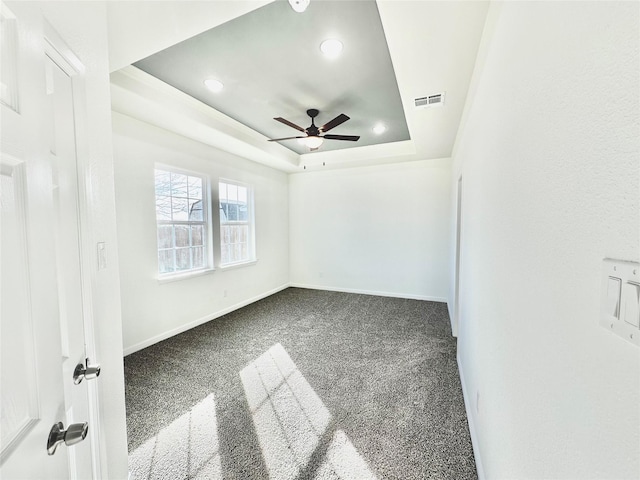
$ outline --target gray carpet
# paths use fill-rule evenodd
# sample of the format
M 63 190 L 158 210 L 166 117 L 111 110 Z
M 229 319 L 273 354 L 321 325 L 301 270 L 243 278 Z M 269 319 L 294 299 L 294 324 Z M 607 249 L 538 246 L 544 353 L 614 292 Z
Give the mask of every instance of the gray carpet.
M 451 336 L 446 305 L 441 303 L 290 288 L 244 308 L 126 357 L 125 368 L 129 461 L 133 479 L 269 479 L 276 480 L 331 479 L 477 479 L 455 356 L 455 339 Z

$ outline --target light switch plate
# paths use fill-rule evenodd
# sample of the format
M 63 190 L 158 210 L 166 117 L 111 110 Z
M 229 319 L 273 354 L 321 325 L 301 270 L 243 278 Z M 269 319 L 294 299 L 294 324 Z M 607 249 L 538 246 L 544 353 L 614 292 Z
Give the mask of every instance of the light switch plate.
M 636 301 L 632 294 L 636 289 L 630 288 L 627 284 L 640 285 L 640 263 L 608 259 L 603 259 L 600 323 L 602 327 L 635 345 L 640 347 L 640 327 L 635 325 L 634 322 L 625 321 L 625 316 L 638 310 L 631 307 L 626 303 Z M 612 298 L 616 296 L 612 291 L 612 287 L 620 285 L 617 308 L 612 308 Z M 619 284 L 616 279 L 620 280 Z

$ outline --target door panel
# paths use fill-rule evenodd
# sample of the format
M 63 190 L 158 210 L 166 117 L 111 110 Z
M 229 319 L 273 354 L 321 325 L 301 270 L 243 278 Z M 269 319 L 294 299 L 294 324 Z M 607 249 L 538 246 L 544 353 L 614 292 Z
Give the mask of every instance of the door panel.
M 19 160 L 3 154 L 0 166 L 0 198 L 1 226 L 0 243 L 2 263 L 1 274 L 1 347 L 2 409 L 0 430 L 2 453 L 4 458 L 39 421 L 40 415 L 35 355 L 37 350 L 31 313 L 26 240 L 24 166 Z
M 3 90 L 11 86 L 4 82 L 6 71 L 13 69 L 20 81 L 13 86 L 14 92 L 3 92 L 1 110 L 2 131 L 0 144 L 2 201 L 1 262 L 1 299 L 2 311 L 0 337 L 2 344 L 2 425 L 0 477 L 10 479 L 93 478 L 90 437 L 74 446 L 59 446 L 54 455 L 47 455 L 46 446 L 51 427 L 61 420 L 66 428 L 72 423 L 89 421 L 86 381 L 75 386 L 72 377 L 75 365 L 84 361 L 85 351 L 77 172 L 74 85 L 72 70 L 44 38 L 42 13 L 29 2 L 10 2 L 11 11 L 2 3 L 3 28 L 8 18 L 15 32 L 14 55 L 2 56 Z

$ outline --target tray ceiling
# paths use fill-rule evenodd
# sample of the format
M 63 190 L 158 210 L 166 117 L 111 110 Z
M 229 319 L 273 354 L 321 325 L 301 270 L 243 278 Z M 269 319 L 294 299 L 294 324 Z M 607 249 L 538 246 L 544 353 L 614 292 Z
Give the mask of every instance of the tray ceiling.
M 295 13 L 286 1 L 276 1 L 174 45 L 136 62 L 134 66 L 206 104 L 269 138 L 280 138 L 300 134 L 295 130 L 272 119 L 280 116 L 306 129 L 311 122 L 305 111 L 310 108 L 321 110 L 315 124 L 320 126 L 343 112 L 352 118 L 329 133 L 362 136 L 358 142 L 325 140 L 319 152 L 410 140 L 410 134 L 376 1 L 352 1 L 314 1 L 303 14 Z M 320 49 L 321 42 L 329 38 L 339 39 L 345 45 L 341 55 L 333 59 L 325 58 Z M 204 85 L 204 79 L 215 78 L 224 84 L 222 91 L 215 94 Z M 309 149 L 293 140 L 279 142 L 298 154 L 308 153 Z M 382 134 L 373 133 L 373 126 L 383 124 L 388 129 Z

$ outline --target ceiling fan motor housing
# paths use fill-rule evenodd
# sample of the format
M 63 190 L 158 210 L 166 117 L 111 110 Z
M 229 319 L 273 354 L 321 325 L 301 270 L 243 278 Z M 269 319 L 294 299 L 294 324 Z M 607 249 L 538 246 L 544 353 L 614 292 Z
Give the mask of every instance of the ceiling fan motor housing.
M 320 130 L 315 126 L 314 122 L 314 118 L 319 114 L 319 110 L 315 109 L 310 109 L 306 111 L 310 118 L 311 116 L 312 124 L 306 130 L 305 128 L 305 133 L 310 136 L 317 136 L 320 134 Z

